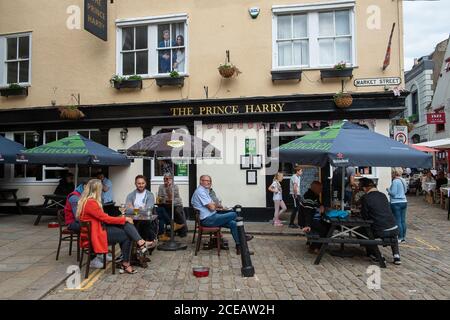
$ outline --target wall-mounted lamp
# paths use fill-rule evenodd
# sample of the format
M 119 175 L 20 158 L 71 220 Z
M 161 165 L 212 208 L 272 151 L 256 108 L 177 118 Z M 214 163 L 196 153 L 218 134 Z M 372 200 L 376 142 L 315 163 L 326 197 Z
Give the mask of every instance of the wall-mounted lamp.
M 128 130 L 127 128 L 123 128 L 120 132 L 120 137 L 123 143 L 124 141 L 125 143 L 125 141 L 127 138 L 128 134 Z
M 33 134 L 33 140 L 35 144 L 36 145 L 37 145 L 40 139 L 40 135 L 36 130 Z

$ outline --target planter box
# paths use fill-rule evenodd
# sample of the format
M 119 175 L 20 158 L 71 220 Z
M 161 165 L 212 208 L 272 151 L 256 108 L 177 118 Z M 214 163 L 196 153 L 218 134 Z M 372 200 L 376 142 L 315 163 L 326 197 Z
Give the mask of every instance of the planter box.
M 271 71 L 272 79 L 272 81 L 283 80 L 297 80 L 300 82 L 301 80 L 302 70 L 286 70 L 284 71 Z
M 118 90 L 126 88 L 131 88 L 138 89 L 136 88 L 142 89 L 142 80 L 124 80 L 120 82 L 114 81 L 114 88 L 118 89 Z
M 166 86 L 172 86 L 183 87 L 184 85 L 184 77 L 165 77 L 163 78 L 156 78 L 156 83 L 159 87 Z
M 28 96 L 28 87 L 24 87 L 22 88 L 12 89 L 8 88 L 0 89 L 0 95 L 3 96 L 7 97 L 10 96 Z
M 353 77 L 352 71 L 353 73 L 353 68 L 347 68 L 342 70 L 330 69 L 324 69 L 320 70 L 321 74 L 321 79 L 328 78 L 334 78 Z

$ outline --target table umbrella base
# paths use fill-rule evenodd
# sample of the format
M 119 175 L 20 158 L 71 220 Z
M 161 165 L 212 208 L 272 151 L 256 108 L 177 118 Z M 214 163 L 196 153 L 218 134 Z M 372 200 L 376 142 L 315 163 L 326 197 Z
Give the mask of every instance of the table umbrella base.
M 187 245 L 182 244 L 172 240 L 169 241 L 164 243 L 158 246 L 157 249 L 163 251 L 172 251 L 185 250 L 187 249 Z

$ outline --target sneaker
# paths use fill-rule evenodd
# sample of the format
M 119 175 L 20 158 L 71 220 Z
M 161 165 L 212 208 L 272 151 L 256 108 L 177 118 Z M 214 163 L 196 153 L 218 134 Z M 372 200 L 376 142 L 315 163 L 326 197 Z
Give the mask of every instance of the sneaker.
M 298 230 L 299 226 L 296 224 L 289 224 L 289 228 L 297 228 Z
M 108 253 L 106 256 L 106 258 L 107 262 L 111 262 L 112 260 L 112 253 Z
M 92 260 L 91 260 L 90 264 L 90 268 L 101 269 L 103 268 L 103 263 L 101 259 L 97 257 Z
M 407 240 L 403 239 L 402 238 L 401 243 L 405 243 L 406 241 Z
M 398 239 L 398 244 L 399 244 L 403 241 L 401 239 Z
M 393 262 L 395 265 L 401 265 L 401 261 L 399 257 L 394 257 Z
M 158 236 L 158 240 L 161 241 L 169 241 L 170 239 L 170 237 L 165 234 L 161 234 L 163 235 Z
M 369 258 L 374 262 L 379 263 L 379 260 L 375 255 L 371 254 L 370 253 Z M 386 258 L 385 260 L 384 256 L 382 256 L 383 261 L 386 262 Z

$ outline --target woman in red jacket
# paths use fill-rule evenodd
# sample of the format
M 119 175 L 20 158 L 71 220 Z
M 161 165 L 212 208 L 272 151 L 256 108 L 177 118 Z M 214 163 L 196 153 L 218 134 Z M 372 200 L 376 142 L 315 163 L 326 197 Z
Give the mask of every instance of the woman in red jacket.
M 101 181 L 97 179 L 92 179 L 86 185 L 78 203 L 77 212 L 77 216 L 80 221 L 91 223 L 91 239 L 93 250 L 96 254 L 108 253 L 108 244 L 120 243 L 123 259 L 121 269 L 121 273 L 133 274 L 137 272 L 130 266 L 130 258 L 132 241 L 136 241 L 139 253 L 144 255 L 147 251 L 146 242 L 140 236 L 133 224 L 133 220 L 128 217 L 112 217 L 103 212 L 101 201 L 102 185 Z M 84 249 L 88 244 L 86 237 L 81 237 L 80 244 Z

